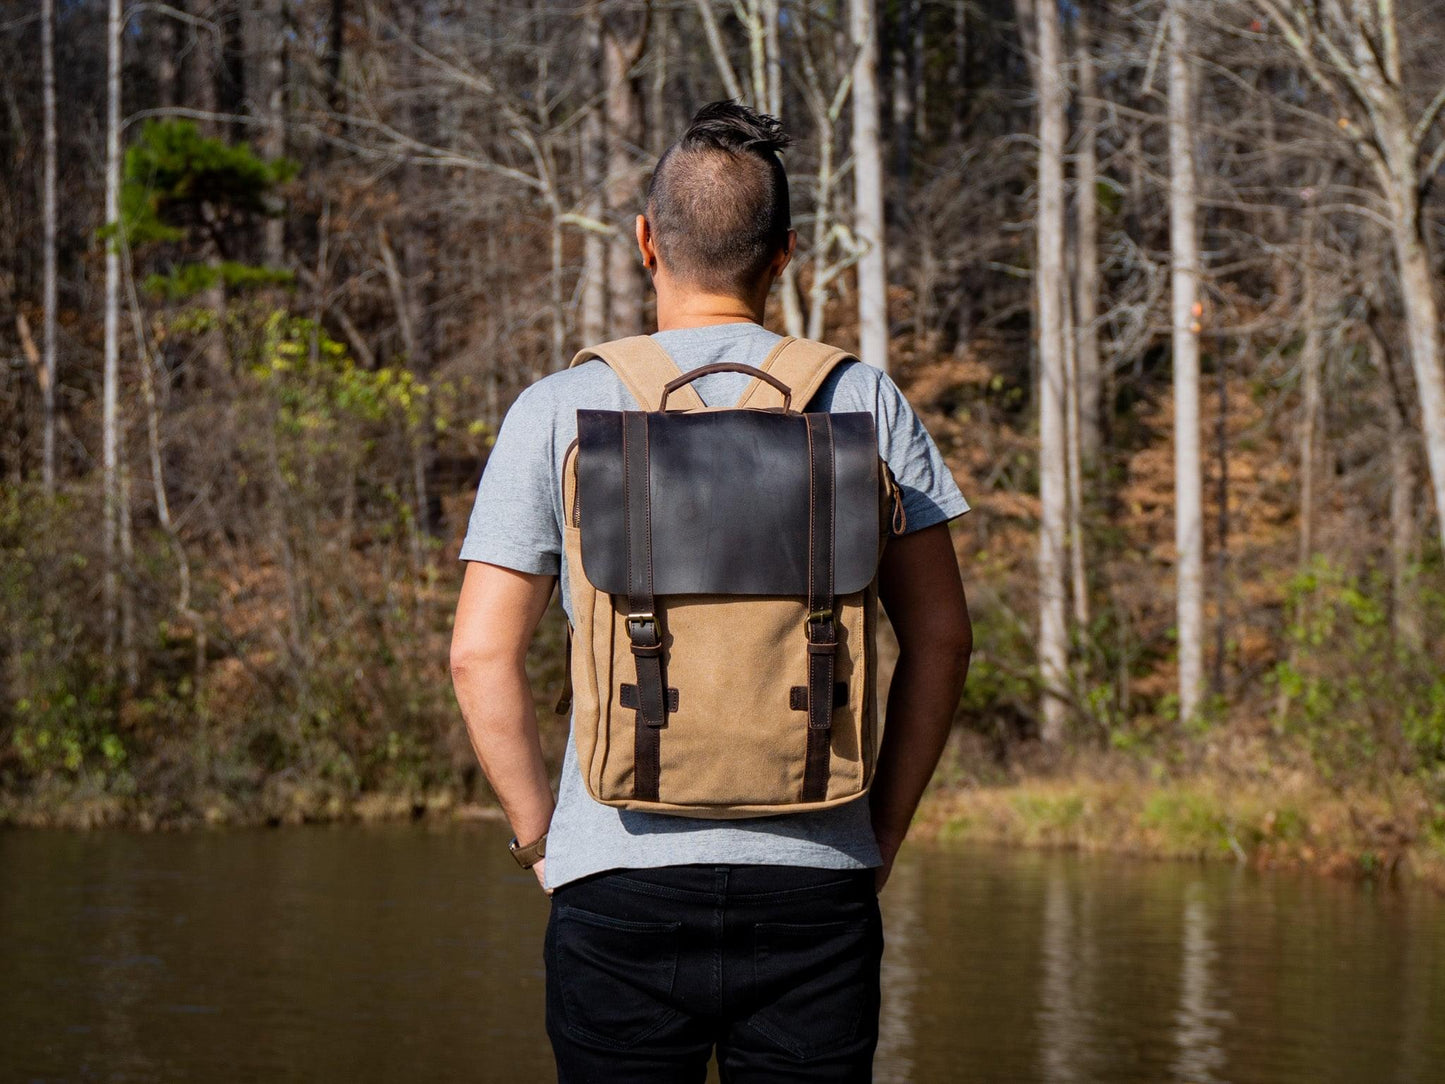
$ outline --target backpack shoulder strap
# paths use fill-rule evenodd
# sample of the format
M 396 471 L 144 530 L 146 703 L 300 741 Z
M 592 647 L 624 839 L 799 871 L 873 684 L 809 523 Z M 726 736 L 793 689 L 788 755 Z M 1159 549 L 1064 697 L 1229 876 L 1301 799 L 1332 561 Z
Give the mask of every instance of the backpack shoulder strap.
M 664 348 L 648 335 L 636 335 L 581 349 L 573 358 L 568 367 L 574 367 L 594 357 L 604 361 L 619 378 L 644 411 L 659 410 L 664 385 L 681 374 L 680 369 Z M 686 385 L 669 397 L 669 408 L 703 409 L 704 403 L 691 385 Z
M 843 362 L 856 359 L 852 353 L 817 341 L 799 338 L 785 337 L 759 367 L 791 388 L 791 409 L 802 412 L 833 369 Z M 774 388 L 755 377 L 737 403 L 738 407 L 777 407 L 782 405 L 782 397 Z

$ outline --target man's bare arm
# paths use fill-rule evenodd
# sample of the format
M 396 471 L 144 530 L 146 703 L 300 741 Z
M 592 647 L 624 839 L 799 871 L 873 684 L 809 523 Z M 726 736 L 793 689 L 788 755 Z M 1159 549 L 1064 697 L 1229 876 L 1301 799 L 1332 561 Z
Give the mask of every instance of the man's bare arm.
M 454 687 L 474 750 L 518 840 L 525 846 L 546 832 L 555 806 L 542 754 L 534 700 L 525 669 L 526 652 L 552 592 L 556 577 L 527 574 L 484 563 L 468 562 L 456 614 L 449 661 Z M 540 882 L 543 876 L 545 859 L 533 868 Z
M 878 875 L 879 889 L 886 880 L 920 799 L 945 746 L 966 677 L 972 646 L 972 629 L 961 579 L 947 524 L 940 524 L 891 540 L 884 553 L 879 582 L 880 598 L 897 635 L 900 653 L 889 690 L 883 741 L 870 797 L 871 818 L 885 862 Z

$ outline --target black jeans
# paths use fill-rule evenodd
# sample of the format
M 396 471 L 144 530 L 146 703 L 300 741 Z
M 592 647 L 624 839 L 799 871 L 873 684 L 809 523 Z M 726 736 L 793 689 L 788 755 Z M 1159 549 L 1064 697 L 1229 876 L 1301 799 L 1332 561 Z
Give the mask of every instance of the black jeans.
M 868 1082 L 877 1041 L 882 930 L 872 870 L 828 870 L 787 866 L 683 866 L 607 872 L 564 885 L 554 892 L 545 942 L 547 1028 L 562 1084 L 701 1083 L 715 1045 L 723 1084 L 799 1081 Z

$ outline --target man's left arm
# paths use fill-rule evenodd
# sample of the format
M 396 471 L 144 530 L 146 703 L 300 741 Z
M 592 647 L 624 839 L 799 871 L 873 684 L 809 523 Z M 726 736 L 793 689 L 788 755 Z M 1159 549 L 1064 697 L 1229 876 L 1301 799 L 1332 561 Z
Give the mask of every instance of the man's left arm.
M 556 577 L 526 573 L 473 560 L 468 562 L 455 620 L 449 661 L 454 688 L 474 750 L 520 844 L 526 846 L 547 832 L 555 803 L 541 749 L 535 703 L 525 668 L 526 653 L 551 596 Z M 543 858 L 533 868 L 539 883 L 543 883 L 545 862 Z
M 883 860 L 877 879 L 877 888 L 882 889 L 918 804 L 946 744 L 966 677 L 972 648 L 972 629 L 962 582 L 948 526 L 940 523 L 891 540 L 885 548 L 879 575 L 880 599 L 894 628 L 900 651 L 888 692 L 884 732 L 870 798 L 871 818 Z

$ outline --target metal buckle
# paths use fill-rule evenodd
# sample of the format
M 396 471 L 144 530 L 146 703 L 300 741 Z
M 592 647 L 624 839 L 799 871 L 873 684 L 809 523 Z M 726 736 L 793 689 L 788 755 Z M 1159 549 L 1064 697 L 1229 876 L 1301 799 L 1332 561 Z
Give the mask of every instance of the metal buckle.
M 630 613 L 626 615 L 626 619 L 629 635 L 634 635 L 637 631 L 633 627 L 651 623 L 656 628 L 656 618 L 655 613 L 650 612 Z
M 833 620 L 834 612 L 830 607 L 809 612 L 804 623 L 819 623 Z

